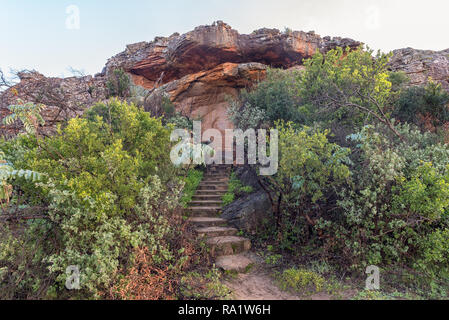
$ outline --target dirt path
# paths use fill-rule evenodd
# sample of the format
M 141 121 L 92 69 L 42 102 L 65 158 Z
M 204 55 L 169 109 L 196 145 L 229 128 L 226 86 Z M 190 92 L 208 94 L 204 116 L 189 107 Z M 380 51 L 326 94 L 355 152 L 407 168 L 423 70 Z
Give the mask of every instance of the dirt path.
M 281 290 L 270 275 L 270 270 L 265 268 L 258 257 L 254 253 L 250 252 L 247 256 L 254 262 L 254 267 L 247 273 L 241 273 L 233 277 L 229 277 L 222 282 L 233 291 L 232 299 L 239 300 L 331 300 L 336 297 L 324 292 L 315 294 L 308 296 L 302 296 Z
M 248 252 L 246 255 L 254 264 L 250 271 L 247 273 L 240 273 L 235 276 L 229 277 L 224 282 L 225 285 L 233 291 L 232 298 L 236 300 L 301 300 L 301 297 L 281 290 L 276 284 L 270 275 L 271 271 L 265 268 L 259 256 L 252 252 Z
M 247 274 L 238 274 L 236 278 L 224 281 L 224 284 L 230 288 L 233 292 L 233 299 L 238 300 L 300 300 L 301 298 L 286 292 L 281 291 L 267 274 L 264 274 L 263 271 L 252 270 Z

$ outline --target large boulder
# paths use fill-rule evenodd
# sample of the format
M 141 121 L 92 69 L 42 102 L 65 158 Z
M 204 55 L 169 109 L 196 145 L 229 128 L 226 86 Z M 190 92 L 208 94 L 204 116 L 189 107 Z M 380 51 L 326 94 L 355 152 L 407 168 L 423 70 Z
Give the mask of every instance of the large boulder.
M 249 194 L 235 201 L 224 208 L 221 217 L 227 220 L 229 224 L 241 230 L 244 230 L 252 234 L 254 234 L 263 229 L 273 218 L 270 200 L 264 191 L 260 190 L 254 193 Z
M 236 176 L 241 182 L 244 186 L 250 186 L 253 190 L 255 192 L 261 190 L 262 188 L 259 183 L 259 177 L 257 173 L 254 168 L 248 165 L 243 165 L 236 167 L 234 170 Z

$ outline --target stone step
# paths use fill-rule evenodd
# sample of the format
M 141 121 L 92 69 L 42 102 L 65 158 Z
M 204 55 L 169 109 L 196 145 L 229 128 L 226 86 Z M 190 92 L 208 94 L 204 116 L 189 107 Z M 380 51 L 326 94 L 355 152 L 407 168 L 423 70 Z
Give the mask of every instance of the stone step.
M 226 194 L 227 190 L 223 190 L 209 189 L 210 190 L 207 189 L 203 190 L 197 190 L 195 194 L 195 196 L 208 195 L 221 195 Z
M 204 180 L 200 182 L 200 185 L 228 185 L 228 181 L 209 180 Z
M 234 228 L 230 227 L 208 227 L 204 228 L 200 228 L 196 229 L 196 233 L 201 237 L 206 237 L 210 238 L 212 237 L 229 236 L 233 236 L 237 234 L 238 230 Z
M 221 195 L 209 194 L 211 195 L 205 194 L 207 195 L 197 195 L 197 194 L 192 197 L 193 202 L 194 201 L 220 201 L 221 203 L 223 195 Z
M 220 256 L 216 258 L 215 264 L 217 268 L 219 268 L 228 271 L 235 271 L 241 273 L 247 272 L 249 267 L 253 264 L 253 261 L 251 260 L 243 254 L 238 254 L 236 255 Z
M 225 173 L 206 173 L 204 174 L 203 175 L 203 179 L 206 178 L 214 178 L 225 179 L 229 179 L 229 174 Z
M 196 212 L 206 211 L 214 213 L 217 213 L 221 211 L 222 207 L 219 205 L 211 206 L 213 205 L 209 205 L 207 206 L 189 206 L 187 209 L 188 211 L 193 212 L 198 211 Z
M 229 182 L 229 177 L 223 176 L 205 176 L 204 178 L 203 176 L 203 181 L 219 180 L 217 181 L 221 182 Z
M 227 185 L 218 185 L 210 184 L 212 185 L 205 184 L 207 185 L 201 184 L 197 187 L 197 190 L 202 190 L 200 191 L 207 190 L 213 191 L 216 190 L 223 191 L 227 191 L 228 187 Z
M 237 254 L 245 252 L 251 249 L 251 241 L 246 238 L 234 236 L 221 236 L 219 237 L 208 238 L 206 242 L 209 247 L 211 255 L 214 257 L 224 256 Z
M 222 202 L 221 200 L 194 200 L 190 202 L 189 205 L 193 207 L 204 207 L 215 206 L 219 206 L 223 203 Z
M 209 216 L 214 217 L 218 215 L 221 211 L 223 207 L 214 207 L 211 206 L 207 207 L 191 207 L 187 208 L 187 212 L 193 217 L 207 217 Z
M 188 219 L 189 222 L 197 228 L 204 228 L 218 226 L 226 226 L 227 222 L 225 219 L 218 218 L 212 217 L 192 217 Z

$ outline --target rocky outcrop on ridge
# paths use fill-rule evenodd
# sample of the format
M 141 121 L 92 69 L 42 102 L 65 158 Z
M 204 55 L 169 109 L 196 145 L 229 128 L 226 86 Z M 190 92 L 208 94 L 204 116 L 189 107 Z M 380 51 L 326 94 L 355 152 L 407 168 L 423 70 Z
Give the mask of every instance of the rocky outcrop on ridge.
M 0 110 L 1 116 L 8 114 L 7 106 L 16 103 L 17 98 L 37 103 L 45 103 L 48 107 L 44 113 L 49 131 L 56 123 L 81 114 L 89 106 L 108 98 L 107 81 L 115 69 L 120 68 L 126 71 L 133 85 L 149 92 L 167 94 L 178 110 L 194 118 L 202 117 L 204 130 L 214 128 L 221 130 L 233 127 L 227 119 L 226 112 L 229 97 L 236 97 L 240 89 L 250 87 L 264 78 L 267 66 L 282 68 L 301 68 L 304 59 L 311 57 L 317 50 L 324 53 L 336 47 L 345 47 L 356 48 L 362 44 L 352 39 L 321 37 L 313 32 L 289 31 L 282 32 L 276 29 L 260 29 L 248 34 L 240 34 L 225 23 L 219 21 L 210 25 L 198 27 L 191 31 L 181 35 L 176 33 L 168 37 L 157 37 L 151 42 L 141 42 L 128 45 L 125 50 L 109 59 L 102 72 L 94 76 L 63 78 L 48 78 L 36 72 L 23 73 L 18 84 L 0 94 Z M 410 76 L 412 83 L 417 85 L 426 83 L 429 77 L 442 83 L 444 88 L 449 89 L 448 81 L 449 73 L 449 49 L 439 52 L 408 49 L 395 50 L 391 63 L 391 69 L 397 71 L 402 70 Z M 14 134 L 17 128 L 1 126 L 0 133 Z
M 418 50 L 411 48 L 393 50 L 393 56 L 390 61 L 391 70 L 405 72 L 411 80 L 411 85 L 422 85 L 426 83 L 431 79 L 436 82 L 441 83 L 442 87 L 449 91 L 449 49 L 441 51 L 422 50 Z
M 6 106 L 17 103 L 19 98 L 25 102 L 41 103 L 47 106 L 41 113 L 46 122 L 44 132 L 49 133 L 61 122 L 82 114 L 87 107 L 92 105 L 100 100 L 104 100 L 107 95 L 106 82 L 106 78 L 100 75 L 94 77 L 92 76 L 61 78 L 46 77 L 36 71 L 22 72 L 18 74 L 20 82 L 11 88 L 0 93 L 0 117 L 2 118 L 10 113 Z M 5 127 L 2 123 L 0 129 L 0 133 L 7 136 L 14 135 L 18 133 L 21 127 L 17 124 Z

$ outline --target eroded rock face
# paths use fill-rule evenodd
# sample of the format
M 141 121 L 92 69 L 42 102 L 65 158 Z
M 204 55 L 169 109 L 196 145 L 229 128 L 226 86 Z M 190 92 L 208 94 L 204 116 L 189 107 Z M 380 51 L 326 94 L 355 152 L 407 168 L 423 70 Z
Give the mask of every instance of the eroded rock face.
M 412 85 L 423 85 L 427 83 L 430 77 L 434 81 L 441 83 L 443 88 L 449 91 L 449 49 L 441 51 L 422 50 L 418 50 L 410 48 L 406 48 L 393 51 L 393 56 L 390 61 L 390 66 L 393 71 L 403 71 L 409 76 Z

